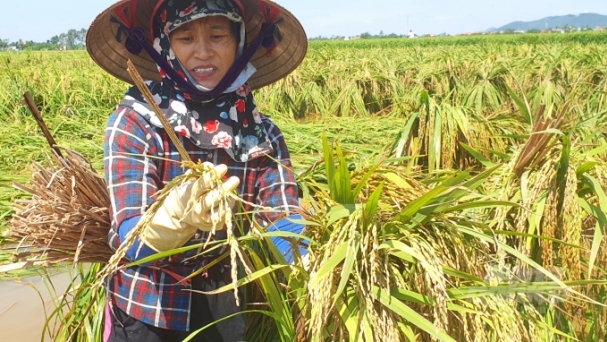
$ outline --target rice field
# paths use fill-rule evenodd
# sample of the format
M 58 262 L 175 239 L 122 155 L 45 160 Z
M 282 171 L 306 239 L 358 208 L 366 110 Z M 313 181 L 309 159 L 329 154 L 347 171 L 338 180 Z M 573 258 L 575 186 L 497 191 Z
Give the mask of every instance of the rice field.
M 292 315 L 292 307 L 270 306 L 277 331 L 253 330 L 252 336 L 291 341 L 303 334 L 310 341 L 401 340 L 482 341 L 600 341 L 606 338 L 605 314 L 607 254 L 603 245 L 607 219 L 607 131 L 607 33 L 405 39 L 338 42 L 312 42 L 306 60 L 291 76 L 255 93 L 262 110 L 279 124 L 289 145 L 303 194 L 316 212 L 308 216 L 311 259 L 310 269 L 250 274 L 247 282 L 260 283 L 261 297 L 294 304 L 300 314 Z M 44 159 L 50 148 L 22 102 L 25 91 L 31 92 L 58 144 L 84 154 L 101 171 L 103 127 L 107 117 L 128 86 L 102 73 L 83 52 L 25 52 L 0 54 L 0 121 L 0 229 L 6 226 L 11 214 L 10 203 L 24 195 L 11 188 L 11 181 L 28 182 L 27 165 Z M 263 272 L 274 257 L 259 255 L 244 244 L 253 266 Z M 280 279 L 286 280 L 287 293 L 278 292 Z M 301 331 L 298 318 L 306 320 L 307 329 Z M 0 264 L 7 262 L 9 256 L 0 254 Z

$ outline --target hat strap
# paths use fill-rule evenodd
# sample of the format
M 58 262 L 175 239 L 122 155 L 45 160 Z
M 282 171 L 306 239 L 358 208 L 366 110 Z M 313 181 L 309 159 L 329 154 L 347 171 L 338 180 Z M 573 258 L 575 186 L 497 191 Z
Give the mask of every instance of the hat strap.
M 144 49 L 154 61 L 168 76 L 172 80 L 184 91 L 193 95 L 208 97 L 215 97 L 222 94 L 225 90 L 229 88 L 248 64 L 261 45 L 269 51 L 275 47 L 274 36 L 277 31 L 277 25 L 271 22 L 267 23 L 262 23 L 260 32 L 255 40 L 246 48 L 238 59 L 233 64 L 223 78 L 215 88 L 207 92 L 202 92 L 177 73 L 161 55 L 146 41 L 144 28 L 136 27 L 129 28 L 121 21 L 112 16 L 111 21 L 120 25 L 117 37 L 118 42 L 125 30 L 128 30 L 128 36 L 124 43 L 125 48 L 131 53 L 138 56 Z

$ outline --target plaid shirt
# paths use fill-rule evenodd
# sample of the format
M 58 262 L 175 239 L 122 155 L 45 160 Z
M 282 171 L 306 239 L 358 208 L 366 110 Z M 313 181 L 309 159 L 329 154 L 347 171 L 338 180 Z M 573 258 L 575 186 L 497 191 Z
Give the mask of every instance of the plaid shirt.
M 106 128 L 104 150 L 104 170 L 111 201 L 110 213 L 112 225 L 108 238 L 110 245 L 115 249 L 121 244 L 117 230 L 124 221 L 143 215 L 156 198 L 156 193 L 175 177 L 183 173 L 180 163 L 182 159 L 164 130 L 152 126 L 132 109 L 119 107 L 110 117 Z M 109 280 L 107 286 L 109 300 L 129 315 L 140 321 L 164 329 L 188 331 L 190 322 L 190 288 L 188 284 L 178 284 L 175 275 L 182 277 L 190 275 L 194 270 L 194 266 L 180 263 L 187 255 L 171 259 L 161 267 L 133 267 L 119 270 Z M 239 195 L 243 200 L 265 207 L 276 208 L 278 212 L 265 214 L 262 221 L 271 222 L 297 207 L 298 197 L 297 185 L 291 167 L 289 153 L 281 131 L 266 116 L 261 119 L 274 149 L 271 158 L 261 157 L 245 163 L 233 161 L 223 149 L 205 150 L 197 147 L 187 139 L 182 139 L 182 143 L 193 161 L 209 161 L 216 165 L 225 163 L 228 167 L 227 175 L 240 177 Z M 247 211 L 254 209 L 244 206 Z

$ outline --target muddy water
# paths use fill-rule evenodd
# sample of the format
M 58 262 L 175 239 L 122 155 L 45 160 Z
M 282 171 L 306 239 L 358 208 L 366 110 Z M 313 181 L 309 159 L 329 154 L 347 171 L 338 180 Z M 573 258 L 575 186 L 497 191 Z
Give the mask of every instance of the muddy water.
M 44 305 L 49 313 L 55 308 L 53 300 L 63 294 L 70 282 L 70 275 L 64 272 L 51 276 L 52 282 L 55 288 L 55 293 L 51 293 L 41 276 L 34 276 L 23 279 L 19 281 L 0 281 L 0 341 L 21 342 L 40 342 L 45 321 Z M 48 337 L 43 341 L 52 341 Z

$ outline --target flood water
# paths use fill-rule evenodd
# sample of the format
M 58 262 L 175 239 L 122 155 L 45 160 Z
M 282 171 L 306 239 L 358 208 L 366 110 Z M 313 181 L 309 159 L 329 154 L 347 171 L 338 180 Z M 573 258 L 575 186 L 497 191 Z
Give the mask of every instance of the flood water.
M 45 315 L 44 308 L 45 306 L 48 313 L 52 312 L 55 308 L 53 300 L 63 294 L 65 290 L 70 283 L 71 276 L 66 272 L 62 272 L 51 276 L 52 282 L 55 288 L 55 293 L 51 294 L 44 280 L 41 276 L 33 276 L 22 279 L 18 281 L 0 281 L 0 341 L 21 342 L 38 342 L 42 341 L 42 334 L 44 325 L 46 320 Z M 47 337 L 43 341 L 52 341 Z

